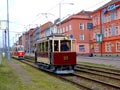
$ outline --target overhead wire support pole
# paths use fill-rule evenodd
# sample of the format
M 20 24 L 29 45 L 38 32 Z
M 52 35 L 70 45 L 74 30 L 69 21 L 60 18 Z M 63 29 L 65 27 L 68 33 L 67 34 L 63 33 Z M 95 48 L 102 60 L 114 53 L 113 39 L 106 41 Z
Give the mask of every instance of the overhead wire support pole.
M 10 45 L 9 32 L 9 0 L 7 0 L 7 27 L 8 39 L 8 61 L 10 61 Z
M 6 47 L 7 49 L 6 40 L 6 28 L 4 32 L 5 38 L 4 36 L 5 40 L 5 46 L 4 50 L 5 52 L 5 56 L 7 59 L 7 51 Z
M 59 32 L 60 34 L 61 24 L 61 1 L 59 4 Z
M 41 15 L 39 14 L 46 16 L 44 17 L 48 20 L 46 21 L 49 21 L 48 16 L 49 15 L 56 16 L 54 14 L 50 13 L 39 13 L 37 16 Z M 49 23 L 50 30 L 50 34 L 53 34 L 53 31 L 51 29 L 51 25 Z
M 59 4 L 59 33 L 61 33 L 61 21 L 62 23 L 61 18 L 61 5 L 63 4 L 74 5 L 74 3 L 63 3 L 61 2 L 65 0 L 62 0 Z

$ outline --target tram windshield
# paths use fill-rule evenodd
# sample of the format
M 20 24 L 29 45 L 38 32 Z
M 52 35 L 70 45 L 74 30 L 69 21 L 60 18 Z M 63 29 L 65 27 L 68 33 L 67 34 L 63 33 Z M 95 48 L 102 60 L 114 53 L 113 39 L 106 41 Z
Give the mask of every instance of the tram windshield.
M 17 47 L 17 51 L 24 51 L 24 48 L 22 47 Z
M 60 45 L 60 50 L 63 51 L 70 51 L 71 49 L 71 41 L 69 40 L 61 40 Z

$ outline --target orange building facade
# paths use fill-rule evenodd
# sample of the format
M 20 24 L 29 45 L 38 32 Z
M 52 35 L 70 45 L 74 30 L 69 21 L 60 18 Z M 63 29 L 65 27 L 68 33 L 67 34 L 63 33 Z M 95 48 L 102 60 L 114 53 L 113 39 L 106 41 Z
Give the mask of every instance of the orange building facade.
M 93 30 L 92 29 L 93 37 L 91 38 L 92 40 L 92 45 L 93 49 L 94 53 L 93 51 L 94 56 L 120 56 L 120 0 L 112 0 L 100 8 L 94 11 L 92 14 Z
M 76 40 L 75 45 L 75 47 L 74 47 L 76 51 L 77 54 L 82 55 L 89 55 L 90 53 L 90 39 L 89 39 L 91 36 L 90 37 L 91 33 L 90 35 L 90 29 L 87 28 L 87 24 L 90 23 L 92 23 L 92 19 L 90 15 L 91 12 L 85 11 L 81 11 L 80 13 L 70 16 L 66 19 L 64 20 L 59 24 L 57 26 L 58 33 L 63 33 L 69 36 L 69 38 L 75 39 Z

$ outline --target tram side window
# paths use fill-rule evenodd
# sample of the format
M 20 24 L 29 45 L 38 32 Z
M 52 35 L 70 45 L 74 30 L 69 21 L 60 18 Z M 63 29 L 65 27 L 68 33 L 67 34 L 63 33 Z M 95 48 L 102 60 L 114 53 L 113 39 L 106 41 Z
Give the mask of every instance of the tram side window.
M 58 40 L 55 40 L 54 43 L 54 51 L 58 51 Z
M 41 50 L 40 45 L 42 44 L 40 43 L 38 44 L 37 45 L 37 52 L 40 52 Z
M 47 52 L 48 50 L 48 42 L 44 42 L 44 51 Z
M 44 52 L 44 43 L 41 43 L 41 52 Z

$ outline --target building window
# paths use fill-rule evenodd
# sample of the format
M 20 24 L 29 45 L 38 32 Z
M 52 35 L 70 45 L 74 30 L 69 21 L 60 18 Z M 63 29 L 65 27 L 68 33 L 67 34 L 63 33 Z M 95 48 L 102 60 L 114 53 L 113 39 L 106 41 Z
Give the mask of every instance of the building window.
M 112 43 L 111 42 L 107 42 L 105 45 L 105 52 L 112 52 Z
M 115 33 L 115 29 L 114 31 L 115 27 L 114 29 L 114 24 L 112 24 L 112 29 L 111 27 L 112 31 L 112 35 L 116 34 Z
M 94 17 L 93 20 L 93 26 L 95 26 L 96 21 Z
M 63 26 L 63 34 L 65 32 L 65 28 Z
M 120 42 L 116 42 L 116 52 L 120 52 Z
M 60 29 L 58 29 L 58 33 L 60 33 Z
M 108 14 L 108 22 L 111 21 L 111 14 Z
M 111 20 L 114 20 L 114 11 L 112 11 L 111 14 Z
M 68 26 L 66 26 L 66 33 L 68 30 Z
M 105 37 L 107 37 L 107 28 L 104 33 L 105 33 L 104 36 Z
M 115 14 L 115 19 L 118 19 L 118 11 L 116 9 Z
M 111 36 L 111 30 L 109 26 L 109 35 L 107 36 Z
M 84 30 L 84 24 L 80 23 L 80 30 Z
M 85 52 L 85 46 L 83 45 L 79 45 L 79 51 L 81 52 Z
M 70 24 L 69 26 L 69 30 L 72 30 L 72 26 Z
M 62 33 L 62 28 L 60 28 L 60 33 Z
M 84 34 L 80 34 L 80 40 L 84 40 Z
M 100 44 L 94 44 L 94 52 L 100 52 Z
M 118 26 L 116 26 L 115 29 L 115 34 L 118 35 Z

